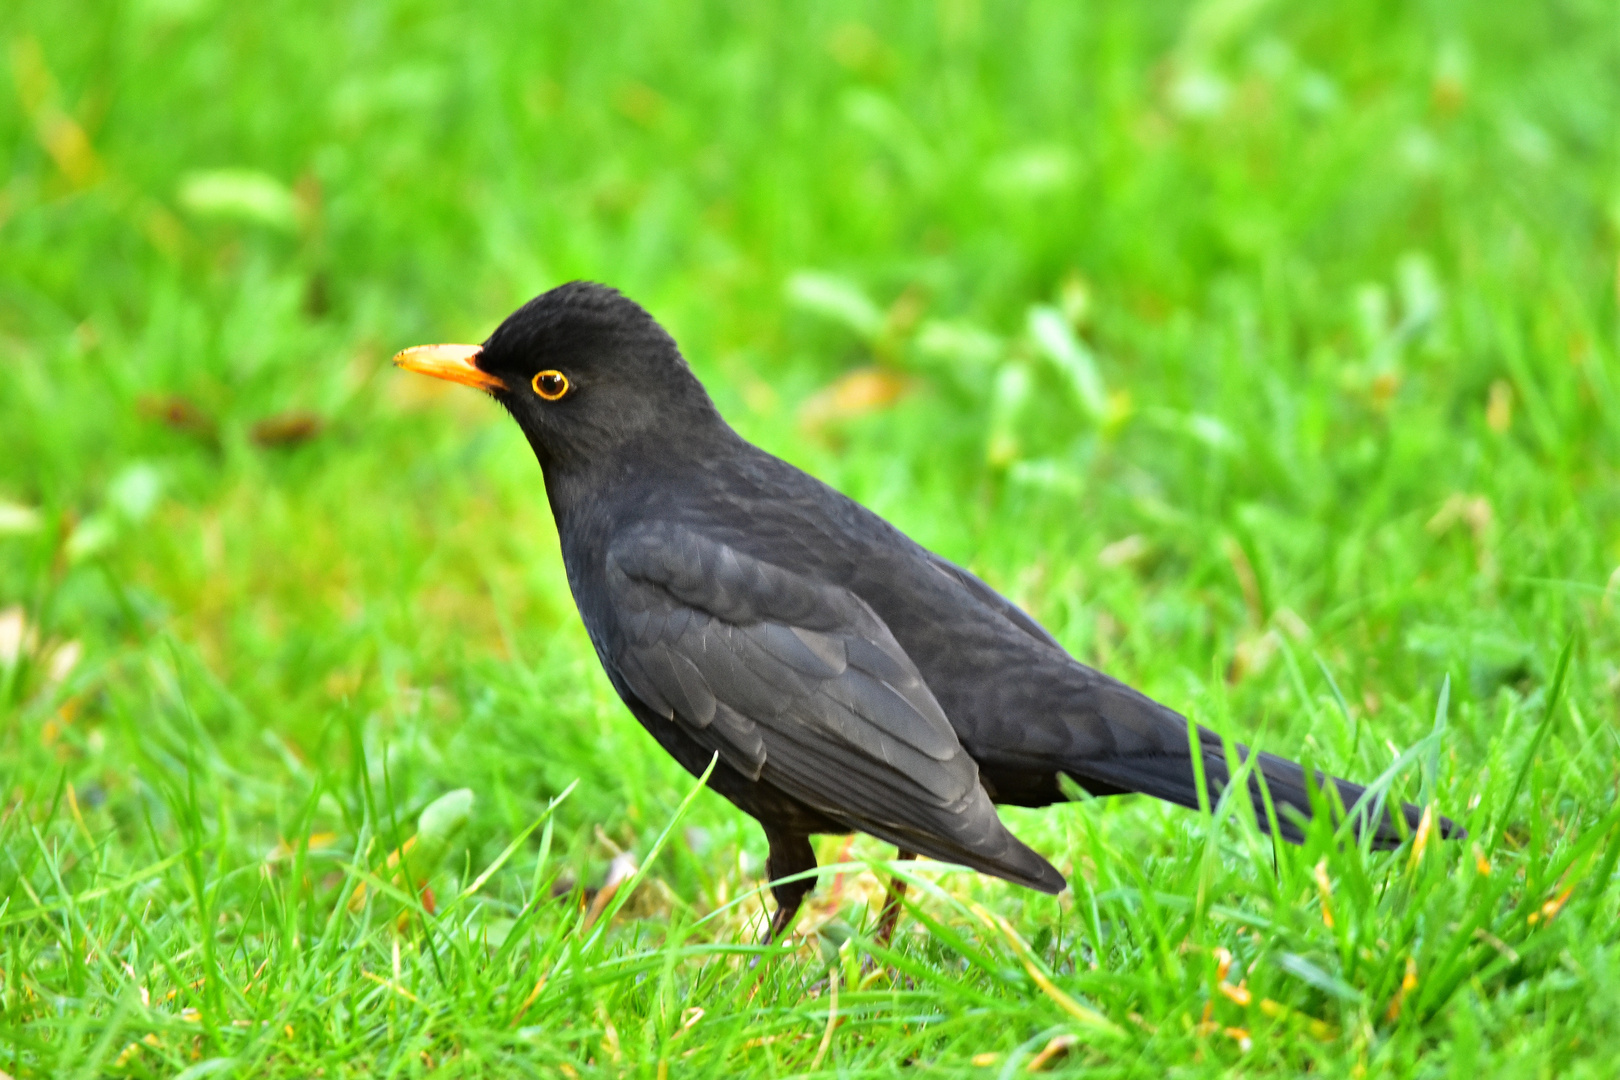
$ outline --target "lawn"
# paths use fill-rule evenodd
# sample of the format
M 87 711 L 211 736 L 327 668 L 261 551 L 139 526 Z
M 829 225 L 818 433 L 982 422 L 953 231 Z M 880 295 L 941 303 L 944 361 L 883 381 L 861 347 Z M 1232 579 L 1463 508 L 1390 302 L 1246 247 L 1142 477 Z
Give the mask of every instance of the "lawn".
M 1612 3 L 1164 3 L 493 4 L 10 0 L 0 24 L 0 1073 L 15 1077 L 701 1076 L 1081 1073 L 1099 1076 L 1611 1076 L 1620 1053 L 1620 319 L 1620 23 Z M 1419 834 L 1394 853 L 1367 852 L 1318 821 L 1301 847 L 1273 846 L 1236 802 L 1195 814 L 1131 796 L 1003 815 L 1073 883 L 1055 899 L 935 864 L 908 864 L 912 903 L 890 950 L 871 940 L 890 847 L 823 837 L 821 884 L 791 943 L 760 950 L 764 840 L 756 825 L 670 762 L 615 699 L 572 607 L 538 470 L 518 430 L 480 395 L 391 370 L 390 354 L 416 342 L 479 340 L 530 295 L 579 276 L 618 285 L 661 318 L 739 431 L 852 495 L 1022 603 L 1076 655 L 1226 734 L 1367 782 L 1466 824 L 1465 841 Z

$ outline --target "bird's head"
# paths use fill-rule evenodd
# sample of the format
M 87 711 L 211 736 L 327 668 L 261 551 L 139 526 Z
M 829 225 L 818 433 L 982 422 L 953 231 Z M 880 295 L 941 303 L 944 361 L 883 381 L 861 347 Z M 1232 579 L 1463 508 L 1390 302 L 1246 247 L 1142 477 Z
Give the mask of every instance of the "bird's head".
M 482 345 L 440 344 L 405 349 L 393 358 L 398 367 L 483 389 L 505 406 L 520 425 L 544 465 L 599 458 L 632 441 L 661 434 L 673 442 L 724 425 L 704 389 L 692 373 L 670 335 L 643 308 L 614 289 L 589 282 L 572 282 L 543 293 L 511 314 Z

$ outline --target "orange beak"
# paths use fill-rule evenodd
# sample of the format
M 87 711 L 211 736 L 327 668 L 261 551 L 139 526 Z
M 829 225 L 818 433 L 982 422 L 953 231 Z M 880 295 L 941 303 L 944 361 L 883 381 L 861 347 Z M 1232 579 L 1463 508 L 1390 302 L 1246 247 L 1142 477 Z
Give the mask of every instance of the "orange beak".
M 481 346 L 462 344 L 434 344 L 408 348 L 396 354 L 393 359 L 394 365 L 408 370 L 474 387 L 488 392 L 509 389 L 502 379 L 480 369 L 476 362 L 482 350 Z

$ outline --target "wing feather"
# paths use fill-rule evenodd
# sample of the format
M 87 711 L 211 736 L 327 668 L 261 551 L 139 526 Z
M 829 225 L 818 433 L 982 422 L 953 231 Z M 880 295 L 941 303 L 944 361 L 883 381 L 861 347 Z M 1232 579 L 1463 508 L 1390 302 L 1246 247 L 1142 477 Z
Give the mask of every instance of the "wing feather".
M 871 608 L 854 593 L 765 562 L 687 528 L 664 524 L 645 528 L 616 539 L 608 554 L 607 578 L 615 612 L 624 612 L 608 642 L 614 664 L 636 696 L 749 777 L 763 779 L 828 816 L 919 851 L 1053 891 L 1062 887 L 1061 875 L 1004 829 L 979 781 L 978 769 L 911 660 Z

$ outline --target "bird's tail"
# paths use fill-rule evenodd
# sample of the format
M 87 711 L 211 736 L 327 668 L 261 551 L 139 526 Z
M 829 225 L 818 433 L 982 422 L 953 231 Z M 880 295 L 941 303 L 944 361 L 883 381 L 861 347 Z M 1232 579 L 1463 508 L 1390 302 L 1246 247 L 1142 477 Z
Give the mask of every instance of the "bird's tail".
M 1148 726 L 1158 729 L 1132 752 L 1085 756 L 1065 763 L 1064 771 L 1094 795 L 1140 792 L 1195 810 L 1200 804 L 1194 761 L 1187 749 L 1185 718 L 1121 686 L 1125 693 L 1112 702 L 1112 730 L 1122 731 L 1122 721 L 1139 731 Z M 1332 789 L 1336 789 L 1338 803 L 1354 820 L 1358 835 L 1370 834 L 1373 848 L 1391 850 L 1420 826 L 1422 810 L 1408 803 L 1380 810 L 1374 798 L 1362 802 L 1366 787 L 1316 771 L 1309 784 L 1302 764 L 1235 744 L 1236 761 L 1246 764 L 1253 753 L 1256 759 L 1247 784 L 1259 824 L 1269 832 L 1270 820 L 1264 797 L 1269 793 L 1281 837 L 1293 843 L 1303 841 L 1302 819 L 1313 817 L 1311 787 L 1333 807 Z M 1233 779 L 1220 735 L 1199 727 L 1200 764 L 1210 804 L 1214 805 Z M 1434 823 L 1444 838 L 1463 837 L 1466 831 L 1443 816 Z M 1170 725 L 1180 728 L 1179 748 L 1172 750 Z M 1153 724 L 1144 724 L 1143 710 L 1158 713 Z M 1404 828 L 1394 819 L 1397 812 L 1403 820 Z
M 1366 787 L 1316 771 L 1310 782 L 1330 806 L 1352 815 L 1358 836 L 1371 832 L 1371 847 L 1384 850 L 1395 848 L 1421 825 L 1422 811 L 1415 805 L 1404 803 L 1385 809 L 1380 799 L 1364 799 Z M 1299 819 L 1313 816 L 1305 769 L 1301 764 L 1272 754 L 1260 752 L 1249 780 L 1250 796 L 1262 826 L 1269 828 L 1259 774 L 1273 803 L 1281 837 L 1296 844 L 1304 839 Z M 1205 773 L 1212 793 L 1225 788 L 1230 781 L 1226 757 L 1218 737 L 1201 730 Z M 1440 817 L 1435 824 L 1443 838 L 1463 837 L 1464 830 L 1448 818 Z M 1251 751 L 1246 747 L 1236 746 L 1239 761 L 1246 761 Z M 1394 819 L 1397 812 L 1403 820 L 1404 828 Z M 1337 793 L 1336 807 L 1329 786 Z

